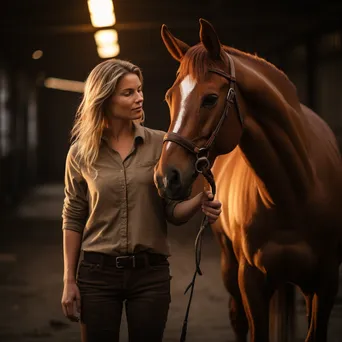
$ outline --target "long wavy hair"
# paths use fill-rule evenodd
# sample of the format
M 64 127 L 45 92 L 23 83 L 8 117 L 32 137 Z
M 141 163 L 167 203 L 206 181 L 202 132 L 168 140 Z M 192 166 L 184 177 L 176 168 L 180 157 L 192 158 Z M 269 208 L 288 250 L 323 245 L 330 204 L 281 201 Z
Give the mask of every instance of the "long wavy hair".
M 143 79 L 141 69 L 130 62 L 118 59 L 109 59 L 97 65 L 90 73 L 85 83 L 85 87 L 82 101 L 76 113 L 74 125 L 71 132 L 71 141 L 77 143 L 77 156 L 87 170 L 91 169 L 98 156 L 102 135 L 104 130 L 108 125 L 108 121 L 106 115 L 106 107 L 108 100 L 114 93 L 120 79 L 126 75 L 132 73 L 137 75 L 142 83 Z M 137 120 L 141 124 L 144 119 L 144 113 L 141 119 Z

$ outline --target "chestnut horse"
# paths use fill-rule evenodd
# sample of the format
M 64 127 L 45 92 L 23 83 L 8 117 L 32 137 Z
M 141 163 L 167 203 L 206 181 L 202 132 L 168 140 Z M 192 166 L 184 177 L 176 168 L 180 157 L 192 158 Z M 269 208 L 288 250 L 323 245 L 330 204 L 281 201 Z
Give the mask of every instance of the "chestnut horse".
M 217 197 L 222 203 L 223 211 L 218 221 L 212 227 L 219 240 L 222 254 L 221 264 L 224 283 L 230 294 L 230 319 L 238 342 L 246 342 L 249 329 L 252 342 L 269 342 L 270 301 L 274 293 L 285 284 L 293 284 L 301 290 L 306 300 L 309 324 L 306 342 L 323 342 L 327 340 L 328 321 L 338 289 L 339 269 L 341 258 L 342 164 L 335 137 L 325 122 L 311 110 L 300 103 L 295 87 L 284 73 L 265 60 L 253 55 L 222 45 L 212 25 L 200 18 L 200 43 L 192 47 L 173 36 L 166 26 L 162 27 L 162 39 L 172 57 L 180 62 L 176 80 L 166 94 L 166 100 L 170 109 L 171 123 L 165 138 L 160 160 L 155 169 L 155 183 L 161 196 L 177 199 L 188 197 L 199 170 L 195 163 L 198 156 L 208 156 L 217 185 Z

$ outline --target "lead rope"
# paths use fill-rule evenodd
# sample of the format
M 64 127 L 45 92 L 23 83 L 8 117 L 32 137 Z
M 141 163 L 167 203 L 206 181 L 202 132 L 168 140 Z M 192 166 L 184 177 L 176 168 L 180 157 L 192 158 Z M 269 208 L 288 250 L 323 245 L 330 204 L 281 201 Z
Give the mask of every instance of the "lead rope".
M 183 323 L 181 335 L 180 342 L 184 342 L 186 339 L 187 330 L 189 313 L 194 291 L 195 282 L 198 275 L 202 276 L 202 272 L 200 268 L 201 257 L 202 245 L 202 238 L 204 230 L 209 226 L 208 219 L 205 214 L 202 220 L 201 225 L 195 240 L 195 271 L 192 280 L 185 290 L 184 295 L 190 290 L 190 294 L 186 311 L 185 317 Z M 216 187 L 213 175 L 207 163 L 207 167 L 203 168 L 202 173 L 205 178 L 206 178 L 210 185 L 212 190 L 212 194 L 215 196 L 216 191 Z

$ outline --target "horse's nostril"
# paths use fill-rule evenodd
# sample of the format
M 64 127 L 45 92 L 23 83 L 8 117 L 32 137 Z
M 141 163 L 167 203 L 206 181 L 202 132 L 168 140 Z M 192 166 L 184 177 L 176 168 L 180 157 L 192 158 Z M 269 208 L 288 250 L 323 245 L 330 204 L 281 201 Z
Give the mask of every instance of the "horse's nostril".
M 169 178 L 169 182 L 172 184 L 178 183 L 179 181 L 179 177 L 180 179 L 178 171 L 174 170 L 172 170 L 170 175 Z
M 178 170 L 171 168 L 173 169 L 169 169 L 167 173 L 167 187 L 172 191 L 173 191 L 177 190 L 180 186 L 180 174 L 178 171 Z

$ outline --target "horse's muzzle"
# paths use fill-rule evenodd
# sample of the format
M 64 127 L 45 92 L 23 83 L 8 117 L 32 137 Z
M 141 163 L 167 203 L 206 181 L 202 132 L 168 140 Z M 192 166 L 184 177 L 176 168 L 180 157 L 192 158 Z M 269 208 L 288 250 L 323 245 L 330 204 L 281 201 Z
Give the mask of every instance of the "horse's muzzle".
M 168 167 L 164 176 L 156 171 L 154 177 L 155 184 L 158 190 L 159 196 L 167 198 L 177 200 L 183 199 L 188 197 L 191 191 L 191 187 L 185 187 L 182 183 L 180 172 L 176 168 Z

